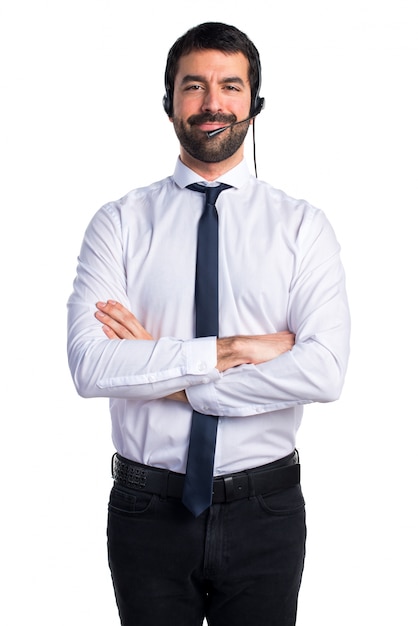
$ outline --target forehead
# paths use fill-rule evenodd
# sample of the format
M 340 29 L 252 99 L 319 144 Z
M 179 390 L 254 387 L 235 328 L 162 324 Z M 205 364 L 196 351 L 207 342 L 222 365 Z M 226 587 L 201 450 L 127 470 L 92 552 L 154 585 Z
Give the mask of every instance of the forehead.
M 242 52 L 232 53 L 227 53 L 217 50 L 207 49 L 209 50 L 195 50 L 187 54 L 180 57 L 175 82 L 181 82 L 185 76 L 200 76 L 209 80 L 214 77 L 220 80 L 231 77 L 240 77 L 244 83 L 249 83 L 249 62 Z

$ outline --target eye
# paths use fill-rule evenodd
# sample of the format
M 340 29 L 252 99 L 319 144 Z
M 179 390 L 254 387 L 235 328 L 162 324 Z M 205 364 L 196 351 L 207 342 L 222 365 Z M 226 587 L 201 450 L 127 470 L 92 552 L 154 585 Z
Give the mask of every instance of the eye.
M 190 84 L 192 85 L 188 85 L 185 87 L 185 91 L 201 90 L 203 88 L 201 85 L 197 84 Z

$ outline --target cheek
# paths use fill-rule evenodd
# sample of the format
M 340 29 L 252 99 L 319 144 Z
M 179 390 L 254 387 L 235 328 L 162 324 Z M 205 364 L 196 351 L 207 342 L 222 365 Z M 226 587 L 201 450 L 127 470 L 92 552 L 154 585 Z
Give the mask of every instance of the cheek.
M 184 120 L 188 118 L 192 112 L 188 109 L 190 108 L 185 107 L 183 103 L 177 103 L 175 100 L 173 103 L 173 117 L 177 119 L 181 119 Z
M 176 117 L 186 118 L 201 108 L 203 99 L 201 93 L 197 91 L 192 93 L 187 93 L 186 95 L 180 94 L 175 89 L 173 100 L 173 111 Z

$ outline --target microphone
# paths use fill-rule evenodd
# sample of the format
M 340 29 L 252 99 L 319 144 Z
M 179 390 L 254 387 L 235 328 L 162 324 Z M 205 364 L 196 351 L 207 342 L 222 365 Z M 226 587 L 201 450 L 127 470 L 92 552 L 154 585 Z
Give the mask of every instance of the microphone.
M 212 131 L 209 131 L 206 133 L 208 138 L 210 138 L 217 135 L 218 134 L 223 132 L 229 128 L 230 128 L 236 125 L 244 123 L 249 121 L 255 117 L 255 115 L 253 115 L 245 119 L 238 121 L 236 121 L 230 124 L 223 127 L 221 127 Z M 256 115 L 258 114 L 257 112 Z

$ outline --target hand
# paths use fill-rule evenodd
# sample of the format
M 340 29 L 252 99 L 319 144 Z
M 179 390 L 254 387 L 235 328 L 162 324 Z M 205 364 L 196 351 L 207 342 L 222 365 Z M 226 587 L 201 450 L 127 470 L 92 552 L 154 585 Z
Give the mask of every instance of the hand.
M 129 339 L 152 340 L 153 338 L 130 311 L 121 304 L 113 300 L 109 300 L 106 302 L 97 302 L 96 306 L 98 310 L 95 314 L 96 319 L 103 324 L 102 330 L 109 339 Z
M 129 339 L 152 340 L 153 338 L 128 309 L 119 303 L 113 300 L 109 300 L 106 302 L 98 302 L 96 305 L 98 310 L 95 314 L 96 319 L 103 323 L 102 330 L 109 339 Z M 169 395 L 166 399 L 189 403 L 184 390 L 180 390 Z
M 244 364 L 252 364 L 256 365 L 273 359 L 292 349 L 295 343 L 295 335 L 288 330 L 275 333 L 255 336 L 237 336 L 228 338 L 218 339 L 217 344 L 218 362 L 216 368 L 222 372 L 229 368 Z
M 181 402 L 188 403 L 188 399 L 184 390 L 180 390 L 182 391 L 175 392 L 165 397 L 165 399 L 170 400 L 180 401 Z

